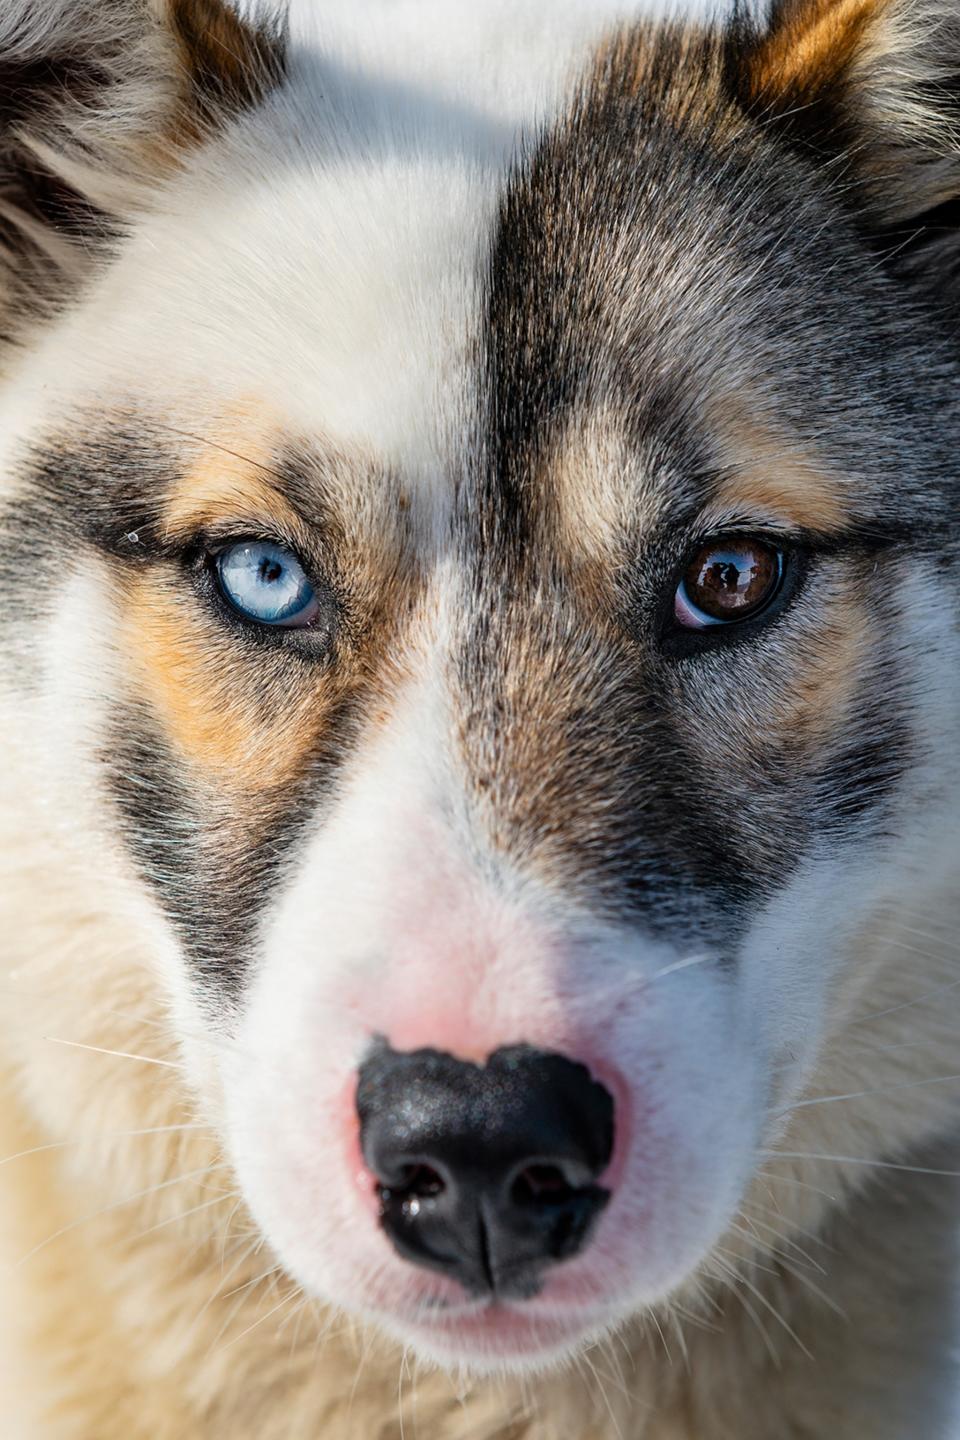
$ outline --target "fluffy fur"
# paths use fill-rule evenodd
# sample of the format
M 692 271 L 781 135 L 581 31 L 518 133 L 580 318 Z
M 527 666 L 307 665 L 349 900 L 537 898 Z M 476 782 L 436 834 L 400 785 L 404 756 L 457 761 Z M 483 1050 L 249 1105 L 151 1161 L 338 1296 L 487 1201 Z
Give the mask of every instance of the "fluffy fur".
M 960 736 L 956 300 L 960 38 L 953 8 L 936 0 L 790 0 L 707 24 L 645 20 L 628 4 L 295 4 L 288 23 L 207 0 L 13 1 L 1 17 L 0 725 L 6 760 L 0 807 L 0 1252 L 8 1266 L 0 1315 L 0 1430 L 11 1440 L 296 1440 L 428 1434 L 432 1440 L 753 1440 L 951 1435 L 957 1080 Z M 581 1057 L 616 1090 L 621 1123 L 608 1208 L 592 1246 L 499 1321 L 394 1255 L 379 1228 L 352 1111 L 356 1069 L 374 1036 L 478 1059 L 519 1041 Z M 759 533 L 794 557 L 778 610 L 728 643 L 678 634 L 668 608 L 687 557 L 711 535 Z M 329 626 L 317 636 L 266 636 L 225 612 L 210 576 L 216 546 L 250 533 L 279 539 L 302 555 L 329 600 Z

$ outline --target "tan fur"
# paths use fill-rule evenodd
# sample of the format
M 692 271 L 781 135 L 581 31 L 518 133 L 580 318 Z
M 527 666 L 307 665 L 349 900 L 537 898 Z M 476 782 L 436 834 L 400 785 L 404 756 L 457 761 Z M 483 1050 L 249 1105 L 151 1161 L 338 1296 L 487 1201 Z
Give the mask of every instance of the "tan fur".
M 338 638 L 339 667 L 332 673 L 324 665 L 301 664 L 295 677 L 271 655 L 240 655 L 202 607 L 184 607 L 180 574 L 116 577 L 126 596 L 120 638 L 133 703 L 147 703 L 165 735 L 203 781 L 257 794 L 276 790 L 300 776 L 322 740 L 332 711 L 350 688 L 360 684 L 384 691 L 397 667 L 396 657 L 387 662 L 388 638 L 411 611 L 415 589 L 410 575 L 397 574 L 389 519 L 378 506 L 375 535 L 369 517 L 352 516 L 320 539 L 324 547 L 337 538 L 337 565 L 351 558 L 350 581 L 354 596 L 352 631 L 376 632 L 378 645 L 356 654 L 349 625 Z M 318 538 L 271 480 L 273 449 L 267 438 L 273 431 L 254 406 L 244 414 L 238 407 L 225 419 L 211 420 L 198 444 L 198 458 L 173 488 L 156 523 L 165 540 L 191 540 L 198 532 L 281 534 L 305 552 Z M 374 595 L 379 612 L 368 611 Z
M 80 77 L 75 94 L 52 67 L 47 84 L 36 85 L 36 60 L 19 12 L 30 9 L 19 0 L 0 19 L 0 50 L 11 65 L 4 84 L 18 88 L 18 65 L 33 75 L 34 103 L 8 134 L 0 132 L 0 317 L 5 341 L 10 329 L 57 305 L 70 288 L 90 277 L 101 236 L 115 221 L 125 224 L 151 206 L 157 190 L 199 145 L 231 117 L 262 100 L 283 74 L 282 45 L 278 36 L 247 23 L 223 0 L 149 0 L 123 7 L 112 4 L 75 5 L 59 20 L 63 32 L 41 30 L 43 42 Z M 99 212 L 92 236 L 79 238 L 41 221 L 35 212 L 34 184 L 47 175 Z M 16 239 L 8 255 L 8 229 Z
M 188 86 L 188 95 L 199 121 L 206 123 L 220 115 L 223 110 L 238 111 L 253 105 L 263 98 L 278 77 L 276 52 L 269 38 L 242 20 L 236 12 L 221 0 L 164 0 L 163 17 L 175 36 Z
M 136 581 L 129 599 L 120 640 L 129 659 L 132 692 L 145 698 L 175 749 L 212 782 L 240 788 L 267 789 L 291 779 L 301 769 L 308 749 L 322 730 L 331 687 L 319 682 L 285 690 L 273 708 L 249 693 L 249 663 L 242 663 L 206 618 L 186 612 L 176 591 L 147 575 Z
M 663 507 L 663 495 L 641 470 L 613 420 L 596 414 L 564 436 L 555 451 L 539 462 L 538 487 L 548 498 L 548 522 L 557 543 L 573 564 L 583 566 L 586 574 L 608 577 L 618 558 L 626 561 L 640 538 L 654 527 Z M 731 516 L 750 515 L 778 524 L 831 535 L 846 523 L 856 491 L 853 477 L 835 475 L 816 455 L 805 453 L 795 437 L 749 416 L 747 403 L 725 395 L 706 406 L 722 479 L 711 497 L 722 529 Z
M 162 522 L 164 533 L 172 537 L 191 537 L 201 529 L 227 523 L 274 526 L 295 537 L 301 530 L 300 518 L 270 481 L 271 448 L 263 435 L 271 433 L 262 418 L 255 414 L 245 417 L 238 416 L 229 427 L 210 425 L 212 433 L 201 438 L 198 461 L 177 481 L 164 507 Z
M 796 0 L 784 7 L 784 18 L 756 57 L 755 84 L 760 95 L 770 95 L 780 90 L 813 94 L 836 82 L 857 58 L 868 29 L 889 7 L 888 0 Z
M 124 1131 L 193 1121 L 194 1111 L 176 1070 L 58 1045 L 63 1038 L 177 1063 L 158 997 L 134 954 L 117 966 L 118 933 L 73 895 L 73 908 L 49 917 L 47 956 L 60 929 L 60 954 L 77 949 L 77 926 L 86 936 L 71 986 L 55 986 L 58 969 L 45 957 L 7 977 L 1 1149 L 6 1158 L 43 1143 L 65 1148 L 9 1160 L 2 1188 L 4 1259 L 15 1266 L 4 1290 L 3 1315 L 14 1331 L 17 1388 L 0 1396 L 4 1440 L 316 1440 L 400 1440 L 399 1396 L 405 1432 L 452 1440 L 770 1440 L 788 1395 L 806 1440 L 863 1440 L 868 1432 L 839 1395 L 827 1413 L 799 1344 L 772 1322 L 763 1305 L 774 1305 L 808 1350 L 848 1354 L 846 1379 L 857 1365 L 858 1313 L 865 1328 L 878 1302 L 896 1310 L 904 1232 L 894 1185 L 889 1234 L 881 1222 L 887 1200 L 859 1223 L 853 1198 L 849 1227 L 870 1225 L 867 1257 L 854 1253 L 854 1243 L 821 1246 L 805 1233 L 817 1221 L 826 1195 L 858 1187 L 861 1177 L 821 1163 L 784 1161 L 769 1165 L 743 1207 L 746 1227 L 769 1225 L 784 1236 L 784 1266 L 767 1258 L 751 1275 L 762 1301 L 746 1290 L 723 1301 L 722 1326 L 713 1301 L 691 1317 L 661 1315 L 662 1340 L 653 1326 L 593 1351 L 579 1373 L 526 1383 L 462 1385 L 403 1363 L 399 1352 L 306 1305 L 278 1276 L 235 1196 L 215 1145 L 204 1132 L 125 1136 Z M 867 1032 L 877 1052 L 876 1084 L 888 1087 L 873 1103 L 873 1120 L 835 1105 L 801 1112 L 783 1147 L 851 1153 L 874 1123 L 879 1136 L 909 1121 L 918 1093 L 889 1087 L 953 1062 L 953 1020 L 942 1018 L 939 1054 L 885 1048 L 903 1038 L 903 1011 Z M 917 972 L 889 969 L 870 993 L 869 1010 L 890 1008 L 953 975 L 948 948 Z M 939 1260 L 944 1215 L 935 1196 L 913 1181 L 914 1203 L 927 1214 L 926 1230 L 913 1226 L 911 1261 L 917 1281 Z M 895 1328 L 889 1340 L 900 1389 L 922 1357 L 903 1353 L 903 1338 Z M 842 1044 L 820 1077 L 829 1094 L 848 1083 Z M 882 1300 L 861 1270 L 884 1256 Z M 208 1165 L 211 1169 L 141 1199 L 140 1191 Z M 824 1310 L 815 1292 L 826 1285 L 848 1320 Z M 929 1321 L 920 1307 L 915 1312 L 916 1344 L 929 1342 Z M 5 925 L 17 919 L 17 900 L 7 888 L 2 906 Z M 878 1405 L 888 1404 L 883 1375 L 875 1375 Z M 899 943 L 892 929 L 886 941 L 892 958 Z M 724 1245 L 743 1248 L 743 1237 L 733 1233 Z
M 663 504 L 654 487 L 644 483 L 645 477 L 637 474 L 637 462 L 619 432 L 616 419 L 599 413 L 565 434 L 554 452 L 543 458 L 538 475 L 538 489 L 549 498 L 549 523 L 559 545 L 575 566 L 582 566 L 606 589 L 612 558 L 629 556 L 632 541 L 653 528 Z
M 869 641 L 870 613 L 858 596 L 840 591 L 833 601 L 830 618 L 819 637 L 819 643 L 793 666 L 789 685 L 775 696 L 775 717 L 770 728 L 781 737 L 789 737 L 801 753 L 821 753 L 831 739 L 840 740 L 862 678 L 873 654 Z
M 813 532 L 834 533 L 849 518 L 850 494 L 854 489 L 853 477 L 834 474 L 813 454 L 805 454 L 795 439 L 744 411 L 740 413 L 736 402 L 725 396 L 723 401 L 710 407 L 711 432 L 716 440 L 724 480 L 713 496 L 718 508 L 734 513 L 754 513 Z
M 931 209 L 957 195 L 960 188 L 956 127 L 936 105 L 936 95 L 954 84 L 953 52 L 960 16 L 952 0 L 919 7 L 911 0 L 791 0 L 780 10 L 779 23 L 765 36 L 753 54 L 749 69 L 758 112 L 771 117 L 800 115 L 817 126 L 818 109 L 826 107 L 818 125 L 825 140 L 835 140 L 858 160 L 866 199 L 877 214 L 891 220 Z M 842 122 L 848 133 L 837 138 L 833 133 Z
M 73 714 L 53 717 L 13 689 L 0 699 L 5 773 L 0 799 L 0 1269 L 0 1437 L 4 1440 L 541 1440 L 866 1440 L 914 1434 L 918 1402 L 935 1381 L 956 1196 L 949 1175 L 870 1169 L 875 1156 L 893 1154 L 943 1173 L 957 1168 L 948 1143 L 912 1157 L 915 1135 L 947 1134 L 956 1120 L 955 1091 L 930 1079 L 954 1074 L 960 1013 L 955 940 L 960 909 L 934 911 L 950 862 L 934 835 L 915 866 L 916 903 L 848 938 L 851 961 L 824 1004 L 830 1019 L 812 1079 L 750 1187 L 736 1221 L 694 1281 L 666 1304 L 585 1355 L 579 1369 L 500 1385 L 429 1374 L 371 1332 L 316 1309 L 279 1267 L 239 1196 L 231 1160 L 221 1149 L 222 1115 L 214 1056 L 232 1041 L 198 1024 L 162 964 L 174 949 L 167 921 L 121 849 L 93 767 L 65 794 L 22 737 L 35 721 L 51 746 Z M 558 558 L 575 572 L 574 595 L 523 573 L 494 615 L 514 644 L 495 653 L 501 729 L 481 715 L 458 716 L 463 751 L 481 755 L 472 779 L 493 841 L 513 842 L 497 825 L 524 825 L 541 845 L 600 807 L 590 766 L 571 749 L 585 660 L 573 643 L 586 633 L 600 674 L 634 641 L 609 610 L 616 588 L 599 580 L 654 514 L 656 501 L 624 483 L 621 448 L 598 421 L 544 460 L 541 482 L 555 487 Z M 123 617 L 104 648 L 136 709 L 148 711 L 200 787 L 261 795 L 296 779 L 324 734 L 335 691 L 322 668 L 282 685 L 282 704 L 264 708 L 284 676 L 237 654 L 160 568 L 115 583 L 107 559 L 96 561 L 100 596 Z M 364 717 L 371 727 L 390 720 L 390 690 L 431 619 L 420 570 L 437 536 L 409 542 L 407 482 L 367 472 L 360 457 L 303 455 L 304 482 L 339 500 L 335 555 L 345 574 L 344 687 L 366 687 Z M 707 692 L 688 729 L 737 804 L 738 766 L 748 745 L 779 751 L 785 733 L 816 754 L 842 735 L 856 683 L 878 650 L 858 588 L 838 582 L 815 649 L 776 671 L 789 681 L 777 691 L 758 668 L 753 688 L 719 715 Z M 724 413 L 715 426 L 728 477 L 714 502 L 829 533 L 847 517 L 843 487 L 799 443 Z M 163 524 L 169 537 L 244 517 L 297 533 L 304 521 L 268 480 L 269 449 L 256 422 L 224 430 L 169 498 Z M 883 6 L 859 0 L 797 4 L 756 64 L 758 92 L 823 83 L 849 66 Z M 225 103 L 240 103 L 263 58 L 239 23 L 207 0 L 176 0 L 171 11 L 184 49 L 177 85 L 215 82 Z M 589 740 L 615 752 L 619 733 L 614 678 Z M 33 151 L 81 184 L 87 160 L 36 144 Z M 71 740 L 85 756 L 102 741 L 92 703 Z M 122 166 L 91 193 L 130 196 Z M 143 131 L 170 115 L 166 88 L 159 109 L 138 110 Z M 573 602 L 597 606 L 589 626 L 570 624 Z M 776 815 L 755 842 L 770 845 Z M 618 41 L 600 64 L 621 63 Z

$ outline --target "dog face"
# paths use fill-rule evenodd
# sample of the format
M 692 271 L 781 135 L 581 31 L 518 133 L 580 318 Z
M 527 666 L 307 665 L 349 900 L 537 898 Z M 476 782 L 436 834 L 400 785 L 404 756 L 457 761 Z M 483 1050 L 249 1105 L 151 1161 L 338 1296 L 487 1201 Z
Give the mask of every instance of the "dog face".
M 908 127 L 918 92 L 890 88 L 926 55 L 895 4 L 784 5 L 769 29 L 700 33 L 564 17 L 557 30 L 457 93 L 455 39 L 441 34 L 402 85 L 392 77 L 389 27 L 358 67 L 349 32 L 289 50 L 214 9 L 191 30 L 191 6 L 173 7 L 193 90 L 177 90 L 177 168 L 146 183 L 136 169 L 84 171 L 63 114 L 43 159 L 51 191 L 22 206 L 10 272 L 44 268 L 39 227 L 60 204 L 78 227 L 121 210 L 112 251 L 69 310 L 30 328 L 5 390 L 5 598 L 30 609 L 30 636 L 6 624 L 8 723 L 38 762 L 38 789 L 98 856 L 99 880 L 135 914 L 203 1104 L 218 1124 L 248 1205 L 285 1267 L 315 1295 L 379 1324 L 442 1364 L 539 1365 L 722 1267 L 717 1248 L 798 1097 L 875 972 L 870 935 L 891 904 L 945 891 L 956 859 L 948 795 L 956 749 L 956 533 L 951 521 L 956 363 L 925 295 L 942 243 L 921 218 L 953 197 L 956 177 L 932 123 Z M 137 94 L 171 94 L 159 29 L 146 31 Z M 230 73 L 197 47 L 214 19 L 228 28 Z

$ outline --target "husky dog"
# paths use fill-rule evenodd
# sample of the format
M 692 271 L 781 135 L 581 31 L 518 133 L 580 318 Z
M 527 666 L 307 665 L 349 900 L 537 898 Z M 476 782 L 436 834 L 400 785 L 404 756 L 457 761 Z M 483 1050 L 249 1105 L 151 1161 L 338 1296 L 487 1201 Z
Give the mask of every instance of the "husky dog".
M 0 1430 L 5 1440 L 613 1440 L 932 1440 L 950 1434 L 955 1138 L 960 1128 L 960 546 L 960 8 L 956 0 L 787 0 L 711 22 L 643 19 L 628 0 L 311 0 L 281 19 L 212 0 L 5 0 L 0 16 L 0 724 L 2 728 L 0 1070 Z

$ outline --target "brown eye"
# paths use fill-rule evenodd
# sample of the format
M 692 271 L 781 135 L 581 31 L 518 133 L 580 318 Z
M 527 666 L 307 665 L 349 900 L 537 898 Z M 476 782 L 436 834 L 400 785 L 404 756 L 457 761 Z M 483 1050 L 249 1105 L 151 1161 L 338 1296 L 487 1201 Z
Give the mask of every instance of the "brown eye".
M 685 628 L 704 629 L 710 626 L 734 623 L 758 615 L 773 599 L 779 590 L 783 569 L 783 552 L 758 540 L 740 537 L 709 541 L 698 550 L 686 568 L 675 595 L 674 612 L 676 621 Z

